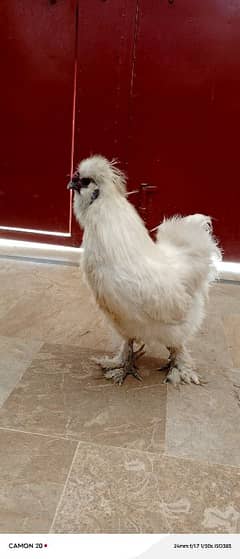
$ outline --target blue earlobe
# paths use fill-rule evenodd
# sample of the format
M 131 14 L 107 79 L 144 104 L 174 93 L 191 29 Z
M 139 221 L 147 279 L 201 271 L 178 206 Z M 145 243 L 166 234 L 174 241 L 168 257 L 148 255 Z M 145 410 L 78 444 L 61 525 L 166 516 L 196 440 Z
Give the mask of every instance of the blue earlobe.
M 91 197 L 90 205 L 98 198 L 99 194 L 100 193 L 98 188 L 94 190 Z

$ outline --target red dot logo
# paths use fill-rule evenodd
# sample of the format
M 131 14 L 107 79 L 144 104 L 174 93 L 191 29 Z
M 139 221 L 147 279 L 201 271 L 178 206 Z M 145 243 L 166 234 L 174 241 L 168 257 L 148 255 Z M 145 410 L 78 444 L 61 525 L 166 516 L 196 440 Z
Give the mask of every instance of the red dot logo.
M 47 544 L 44 544 L 45 549 L 47 546 Z

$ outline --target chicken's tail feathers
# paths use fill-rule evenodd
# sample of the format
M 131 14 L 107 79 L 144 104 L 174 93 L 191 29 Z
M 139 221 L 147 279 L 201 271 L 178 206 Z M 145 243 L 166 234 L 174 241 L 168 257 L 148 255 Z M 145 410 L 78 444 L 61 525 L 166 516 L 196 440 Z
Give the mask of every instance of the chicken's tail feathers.
M 193 214 L 195 215 L 186 216 L 185 220 L 189 223 L 197 225 L 207 233 L 207 240 L 206 247 L 209 252 L 211 259 L 211 264 L 209 276 L 209 280 L 213 281 L 219 277 L 218 268 L 218 263 L 222 261 L 223 252 L 219 244 L 218 240 L 213 233 L 213 229 L 212 218 L 209 216 L 201 214 Z
M 199 214 L 195 214 L 184 217 L 176 216 L 170 219 L 166 219 L 159 225 L 157 233 L 156 241 L 159 245 L 163 242 L 169 242 L 184 250 L 185 254 L 191 257 L 195 257 L 206 261 L 209 267 L 209 280 L 212 281 L 218 277 L 217 268 L 217 262 L 222 261 L 222 253 L 217 240 L 213 234 L 212 220 L 210 216 Z
M 210 233 L 212 233 L 213 228 L 212 223 L 212 219 L 210 216 L 202 214 L 193 214 L 180 218 L 184 223 L 193 224 L 202 228 L 203 228 Z

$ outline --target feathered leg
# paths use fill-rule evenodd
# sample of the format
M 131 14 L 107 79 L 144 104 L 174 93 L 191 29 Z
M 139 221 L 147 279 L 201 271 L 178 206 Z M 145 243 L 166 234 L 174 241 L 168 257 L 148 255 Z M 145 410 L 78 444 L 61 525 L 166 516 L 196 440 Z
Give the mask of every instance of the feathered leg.
M 144 345 L 143 345 L 135 351 L 133 347 L 134 340 L 129 340 L 124 343 L 119 353 L 116 357 L 112 358 L 107 357 L 100 359 L 93 359 L 100 365 L 104 371 L 104 377 L 109 380 L 111 379 L 117 384 L 121 385 L 124 381 L 127 375 L 132 375 L 139 380 L 142 380 L 137 368 L 136 363 L 137 359 L 141 357 L 144 353 Z
M 129 346 L 129 343 L 126 341 L 124 341 L 118 353 L 113 357 L 106 356 L 97 358 L 92 358 L 92 362 L 93 361 L 99 365 L 104 370 L 112 370 L 120 368 L 122 368 L 127 358 Z
M 194 363 L 189 353 L 184 346 L 176 348 L 168 348 L 170 352 L 169 361 L 167 366 L 168 372 L 166 377 L 163 383 L 169 382 L 175 385 L 181 384 L 188 384 L 192 383 L 200 385 L 205 384 L 205 383 L 197 374 L 194 369 Z

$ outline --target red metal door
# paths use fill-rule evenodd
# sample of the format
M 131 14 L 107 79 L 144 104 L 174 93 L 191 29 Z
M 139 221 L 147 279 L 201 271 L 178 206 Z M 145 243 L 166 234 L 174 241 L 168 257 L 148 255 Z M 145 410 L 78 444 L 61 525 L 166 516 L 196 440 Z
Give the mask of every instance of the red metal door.
M 203 0 L 196 2 L 189 0 L 139 0 L 137 36 L 135 48 L 135 61 L 131 108 L 129 172 L 133 186 L 145 182 L 158 185 L 148 222 L 149 227 L 154 227 L 163 217 L 177 213 L 184 214 L 198 212 L 207 213 L 215 218 L 214 229 L 224 248 L 226 259 L 240 259 L 239 235 L 240 231 L 238 194 L 240 179 L 239 149 L 240 111 L 240 3 L 234 0 Z
M 128 140 L 130 109 L 130 93 L 133 63 L 137 0 L 119 0 L 114 2 L 101 0 L 79 1 L 79 25 L 77 57 L 78 62 L 76 96 L 75 160 L 75 164 L 82 158 L 94 153 L 99 153 L 109 158 L 118 158 L 125 167 L 128 155 Z
M 76 2 L 71 0 L 39 0 L 35 2 L 28 0 L 1 0 L 0 7 L 1 92 L 0 117 L 1 121 L 0 172 L 0 235 L 30 240 L 34 239 L 55 242 L 73 243 L 69 226 L 70 218 L 70 201 L 66 186 L 71 167 L 72 130 L 76 33 Z M 34 235 L 21 229 L 42 231 L 52 233 Z M 15 229 L 6 230 L 2 227 Z
M 137 0 L 119 0 L 115 2 L 100 0 L 79 1 L 77 53 L 76 106 L 75 121 L 75 134 L 74 167 L 83 158 L 93 154 L 98 153 L 110 158 L 116 158 L 121 162 L 121 167 L 126 169 L 128 156 L 128 141 L 130 110 L 130 94 L 132 79 L 137 4 Z M 74 218 L 71 225 L 73 233 L 79 231 L 79 227 Z
M 110 157 L 118 157 L 124 166 L 127 160 L 129 120 L 130 116 L 129 95 L 131 86 L 136 10 L 137 0 L 121 0 L 114 2 L 99 0 L 78 1 L 74 0 L 40 0 L 34 4 L 29 0 L 3 0 L 0 6 L 1 26 L 0 44 L 2 55 L 1 75 L 4 79 L 1 108 L 0 203 L 0 234 L 10 237 L 74 244 L 79 244 L 81 236 L 78 225 L 71 218 L 71 205 L 66 187 L 67 177 L 70 172 L 74 146 L 74 166 L 81 158 L 93 153 L 100 153 Z M 37 230 L 49 231 L 52 235 L 35 234 Z M 10 226 L 21 231 L 10 230 Z M 36 230 L 31 233 L 25 229 Z

